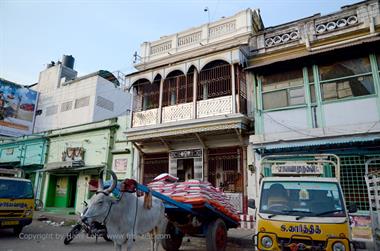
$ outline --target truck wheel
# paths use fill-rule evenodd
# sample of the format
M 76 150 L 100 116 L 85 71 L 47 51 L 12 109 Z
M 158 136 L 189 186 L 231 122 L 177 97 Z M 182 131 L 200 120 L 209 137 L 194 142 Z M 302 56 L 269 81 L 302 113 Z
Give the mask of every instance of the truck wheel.
M 169 222 L 168 222 L 166 227 L 165 234 L 166 234 L 170 236 L 169 238 L 163 238 L 161 242 L 163 248 L 168 251 L 178 251 L 182 243 L 183 235 L 174 225 L 173 223 Z
M 227 229 L 225 223 L 220 219 L 218 219 L 213 222 L 209 224 L 206 235 L 206 245 L 207 251 L 225 251 L 227 243 Z
M 13 228 L 13 233 L 15 236 L 19 236 L 22 231 L 23 227 L 22 226 L 18 226 Z

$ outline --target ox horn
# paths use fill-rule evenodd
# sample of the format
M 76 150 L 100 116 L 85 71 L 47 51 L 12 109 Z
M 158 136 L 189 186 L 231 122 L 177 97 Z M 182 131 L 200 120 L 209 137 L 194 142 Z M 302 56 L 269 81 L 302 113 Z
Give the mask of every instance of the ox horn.
M 113 171 L 109 170 L 107 171 L 111 173 L 112 179 L 112 183 L 110 187 L 106 189 L 104 189 L 103 181 L 102 177 L 103 175 L 104 169 L 100 171 L 99 176 L 99 187 L 101 190 L 99 191 L 102 191 L 107 194 L 110 194 L 115 188 L 117 184 L 117 177 L 115 173 Z

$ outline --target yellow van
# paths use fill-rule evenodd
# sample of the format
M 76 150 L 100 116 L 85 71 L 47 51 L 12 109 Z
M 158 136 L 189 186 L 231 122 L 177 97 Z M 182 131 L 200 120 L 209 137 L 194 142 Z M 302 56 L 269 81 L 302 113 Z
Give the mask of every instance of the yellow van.
M 356 211 L 356 206 L 352 205 L 347 209 L 340 185 L 336 178 L 311 177 L 264 177 L 261 182 L 260 196 L 256 213 L 256 234 L 254 239 L 255 245 L 258 250 L 276 251 L 285 250 L 302 250 L 347 251 L 351 250 L 351 237 L 348 213 Z
M 30 180 L 25 179 L 21 178 L 9 177 L 0 177 L 0 228 L 12 228 L 15 235 L 18 235 L 22 230 L 24 226 L 31 224 L 33 215 L 34 205 L 34 197 L 32 184 Z

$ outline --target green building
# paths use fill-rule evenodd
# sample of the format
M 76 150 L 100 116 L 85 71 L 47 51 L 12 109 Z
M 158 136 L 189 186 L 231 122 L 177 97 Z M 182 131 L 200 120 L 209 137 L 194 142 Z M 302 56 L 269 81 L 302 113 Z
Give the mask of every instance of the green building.
M 33 135 L 31 136 L 25 136 L 14 138 L 7 138 L 0 141 L 0 168 L 20 168 L 24 171 L 25 177 L 33 182 L 36 198 L 39 198 L 41 189 L 42 177 L 42 173 L 41 171 L 43 167 L 45 162 L 48 143 L 46 137 L 42 135 Z
M 90 181 L 96 183 L 99 171 L 104 168 L 113 169 L 117 174 L 119 179 L 130 177 L 132 164 L 131 163 L 130 150 L 124 136 L 120 131 L 124 131 L 128 120 L 124 117 L 120 117 L 97 122 L 49 131 L 46 133 L 50 143 L 44 170 L 46 172 L 43 193 L 43 201 L 45 206 L 45 210 L 60 211 L 70 213 L 80 213 L 83 209 L 82 202 L 90 199 L 93 194 L 90 188 Z

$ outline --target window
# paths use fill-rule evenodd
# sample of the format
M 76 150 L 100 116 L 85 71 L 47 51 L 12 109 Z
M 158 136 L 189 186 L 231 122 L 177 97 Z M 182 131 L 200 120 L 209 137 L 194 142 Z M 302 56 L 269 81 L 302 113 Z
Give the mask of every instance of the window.
M 322 98 L 324 100 L 330 100 L 374 94 L 375 92 L 370 62 L 368 57 L 359 58 L 339 61 L 332 64 L 327 64 L 319 66 L 319 70 L 321 86 Z
M 46 108 L 46 116 L 50 116 L 56 114 L 58 111 L 58 105 L 52 105 L 54 106 L 50 106 Z
M 161 77 L 160 77 L 156 79 L 151 83 L 145 79 L 141 79 L 136 82 L 134 88 L 134 95 L 133 110 L 138 112 L 139 111 L 143 111 L 151 109 L 158 108 L 159 104 L 159 100 L 160 82 Z
M 72 109 L 72 101 L 70 101 L 62 103 L 61 108 L 61 112 L 64 112 Z
M 376 55 L 377 59 L 377 65 L 380 72 L 380 54 L 378 54 Z
M 100 96 L 97 96 L 96 105 L 110 111 L 113 111 L 114 109 L 114 103 L 111 101 L 107 99 Z
M 80 98 L 75 100 L 75 109 L 87 106 L 89 105 L 89 101 L 90 97 L 88 96 L 86 97 Z
M 231 65 L 223 61 L 218 60 L 207 64 L 200 72 L 199 76 L 199 80 L 197 84 L 197 100 L 202 100 L 230 95 L 232 94 L 231 83 L 232 78 L 231 71 Z
M 263 76 L 262 80 L 263 98 L 263 106 L 265 110 L 278 108 L 296 105 L 305 104 L 305 97 L 304 88 L 303 75 L 301 70 L 294 70 L 292 71 L 284 72 L 268 75 Z

